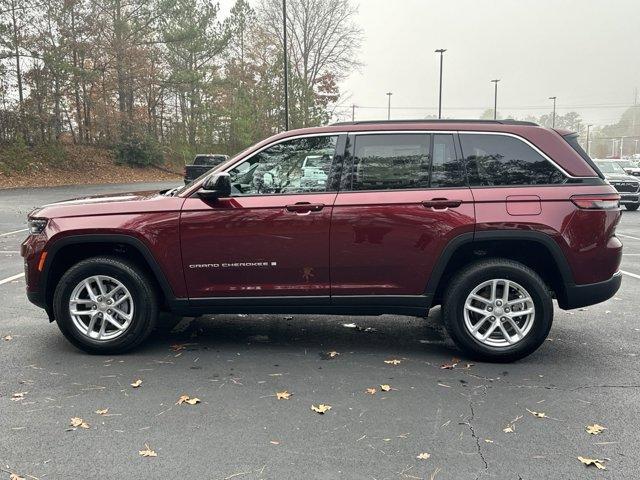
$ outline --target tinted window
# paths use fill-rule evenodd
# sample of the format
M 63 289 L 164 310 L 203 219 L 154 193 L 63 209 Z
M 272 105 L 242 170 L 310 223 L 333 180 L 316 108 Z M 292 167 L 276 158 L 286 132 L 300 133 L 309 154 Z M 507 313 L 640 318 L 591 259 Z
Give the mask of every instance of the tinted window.
M 233 195 L 279 194 L 313 192 L 324 192 L 327 188 L 327 181 L 336 148 L 337 136 L 321 136 L 295 139 L 279 143 L 258 153 L 229 171 L 231 179 Z
M 461 134 L 460 138 L 466 162 L 470 185 L 475 186 L 498 185 L 520 185 L 553 184 L 562 183 L 567 180 L 562 173 L 541 155 L 528 145 L 519 139 L 504 135 L 466 134 Z
M 355 140 L 352 179 L 352 190 L 380 190 L 397 189 L 428 188 L 429 182 L 429 146 L 430 136 L 426 134 L 382 134 L 378 135 L 358 135 Z
M 447 134 L 435 134 L 433 145 L 433 157 L 431 171 L 431 187 L 448 187 L 465 186 L 466 182 L 463 168 L 461 162 L 457 161 L 453 135 Z

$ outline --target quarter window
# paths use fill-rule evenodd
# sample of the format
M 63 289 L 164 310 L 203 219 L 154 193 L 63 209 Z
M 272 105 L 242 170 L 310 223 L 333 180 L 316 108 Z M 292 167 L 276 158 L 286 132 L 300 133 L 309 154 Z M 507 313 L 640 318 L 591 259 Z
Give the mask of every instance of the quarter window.
M 429 167 L 430 159 L 429 144 L 430 136 L 426 134 L 376 134 L 372 135 L 358 135 L 355 140 L 352 179 L 352 190 L 378 190 L 428 188 L 429 182 Z
M 279 143 L 260 152 L 238 165 L 229 171 L 232 187 L 232 195 L 239 196 L 317 192 L 326 192 L 328 183 L 328 178 L 336 149 L 337 136 L 321 136 L 293 139 Z
M 463 153 L 465 157 L 470 186 L 515 185 L 536 185 L 564 183 L 567 179 L 559 170 L 540 154 L 524 142 L 516 138 L 504 135 L 468 134 L 460 134 Z

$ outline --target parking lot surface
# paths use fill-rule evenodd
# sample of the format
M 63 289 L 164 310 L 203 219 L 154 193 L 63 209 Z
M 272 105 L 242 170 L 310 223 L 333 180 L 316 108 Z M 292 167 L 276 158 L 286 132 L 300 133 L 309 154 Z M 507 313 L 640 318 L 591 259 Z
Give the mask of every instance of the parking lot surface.
M 119 191 L 167 188 L 172 185 L 113 185 L 0 191 L 0 478 L 8 478 L 12 472 L 26 478 L 91 478 L 324 479 L 446 479 L 637 478 L 639 466 L 640 334 L 640 212 L 624 212 L 618 232 L 624 243 L 623 284 L 617 295 L 606 303 L 568 312 L 557 309 L 549 340 L 533 355 L 512 365 L 475 363 L 460 357 L 441 326 L 439 308 L 431 311 L 428 319 L 390 316 L 356 317 L 261 315 L 216 315 L 184 320 L 172 330 L 160 329 L 147 344 L 128 354 L 114 357 L 91 356 L 76 350 L 25 296 L 19 245 L 25 235 L 25 215 L 34 206 L 66 198 Z M 577 456 L 602 460 L 606 471 L 582 464 Z M 176 404 L 182 394 L 201 399 L 196 405 Z M 607 428 L 598 435 L 587 434 L 586 427 L 597 423 Z M 320 403 L 332 406 L 323 416 L 310 409 Z M 69 426 L 73 417 L 81 418 L 88 428 Z M 292 392 L 290 399 L 277 400 L 276 392 Z M 158 457 L 141 457 L 147 445 Z M 130 384 L 142 380 L 136 389 Z

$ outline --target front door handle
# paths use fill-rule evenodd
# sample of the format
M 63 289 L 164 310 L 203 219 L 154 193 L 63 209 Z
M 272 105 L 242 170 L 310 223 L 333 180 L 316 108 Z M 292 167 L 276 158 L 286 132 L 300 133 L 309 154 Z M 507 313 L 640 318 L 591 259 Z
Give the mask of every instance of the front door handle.
M 307 202 L 299 202 L 295 204 L 286 205 L 286 209 L 291 212 L 302 213 L 317 212 L 322 210 L 325 205 L 320 203 L 314 203 L 314 204 Z
M 448 208 L 452 208 L 459 207 L 463 202 L 462 200 L 442 198 L 435 198 L 430 200 L 426 200 L 422 202 L 423 206 L 427 208 L 439 209 L 443 210 Z

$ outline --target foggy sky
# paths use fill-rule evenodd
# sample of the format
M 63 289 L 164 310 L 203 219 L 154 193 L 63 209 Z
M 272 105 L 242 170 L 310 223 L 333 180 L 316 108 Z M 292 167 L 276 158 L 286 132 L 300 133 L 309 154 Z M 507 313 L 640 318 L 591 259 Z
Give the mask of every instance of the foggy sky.
M 535 115 L 551 112 L 551 96 L 558 96 L 558 114 L 576 110 L 587 123 L 604 124 L 615 122 L 625 108 L 634 102 L 634 87 L 640 87 L 640 0 L 366 0 L 360 0 L 357 21 L 365 33 L 360 59 L 364 66 L 341 84 L 343 113 L 350 118 L 352 103 L 366 108 L 356 109 L 356 119 L 386 118 L 387 91 L 392 91 L 392 118 L 420 118 L 437 113 L 438 77 L 439 61 L 434 49 L 447 48 L 444 59 L 443 116 L 454 118 L 476 118 L 487 108 L 493 108 L 493 85 L 490 80 L 499 77 L 498 110 L 501 117 Z M 221 0 L 221 7 L 225 16 L 234 0 Z

